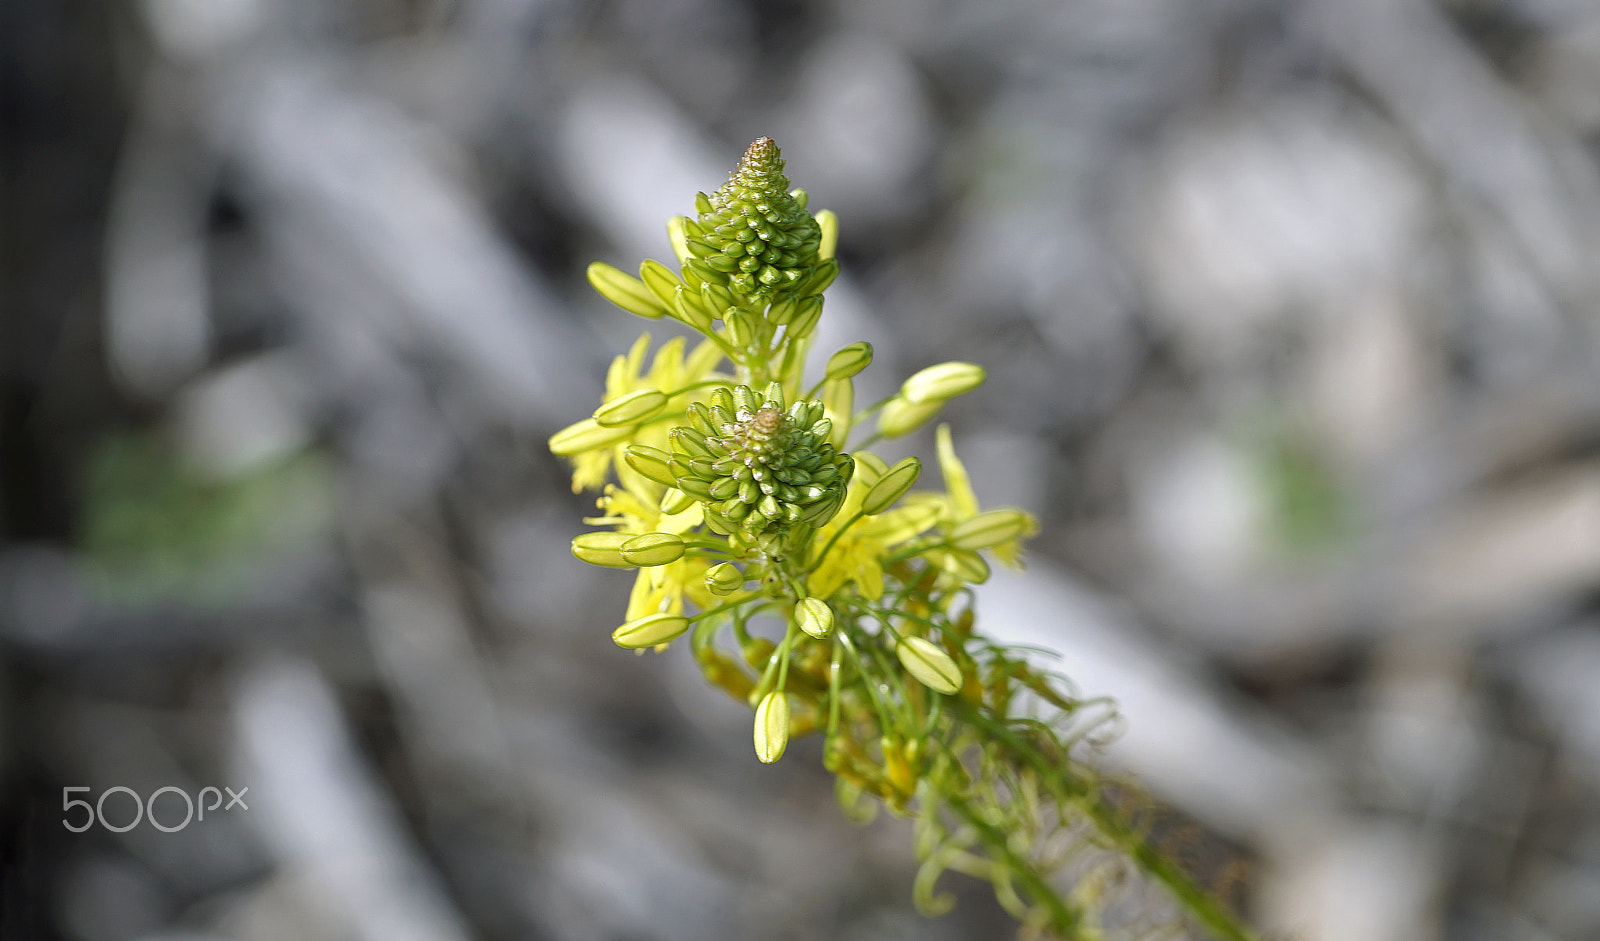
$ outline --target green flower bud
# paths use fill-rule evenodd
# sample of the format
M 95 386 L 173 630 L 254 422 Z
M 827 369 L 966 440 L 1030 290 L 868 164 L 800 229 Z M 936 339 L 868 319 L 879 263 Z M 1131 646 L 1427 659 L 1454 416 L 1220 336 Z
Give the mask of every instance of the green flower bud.
M 640 279 L 662 306 L 664 310 L 670 310 L 678 290 L 684 283 L 664 265 L 652 259 L 647 259 L 641 264 Z
M 746 580 L 745 575 L 737 566 L 730 562 L 721 562 L 708 569 L 705 576 L 705 583 L 708 590 L 715 595 L 724 596 L 733 594 L 742 588 Z
M 643 445 L 630 445 L 625 449 L 624 458 L 628 465 L 646 478 L 669 487 L 676 487 L 676 480 L 670 466 L 671 455 L 656 448 Z
M 816 219 L 805 208 L 805 199 L 790 193 L 779 148 L 765 136 L 752 143 L 725 185 L 709 196 L 697 197 L 698 220 L 684 226 L 687 257 L 683 268 L 708 284 L 716 285 L 765 305 L 796 293 L 816 268 L 822 235 Z
M 819 227 L 820 239 L 818 250 L 819 258 L 825 260 L 834 260 L 838 234 L 838 221 L 836 215 L 830 210 L 822 210 L 815 215 Z
M 1036 530 L 1036 525 L 1028 514 L 1012 509 L 999 509 L 982 513 L 960 522 L 949 531 L 947 541 L 954 549 L 973 550 L 990 548 L 1026 535 Z
M 829 436 L 829 441 L 837 448 L 842 448 L 847 440 L 850 432 L 853 418 L 854 394 L 853 381 L 848 378 L 826 381 L 821 392 L 821 399 L 827 413 L 831 413 L 834 419 L 834 427 Z
M 867 515 L 875 515 L 883 512 L 908 491 L 920 474 L 920 461 L 915 456 L 905 458 L 890 469 L 875 483 L 871 486 L 863 500 L 861 511 Z
M 673 534 L 656 532 L 637 535 L 622 544 L 620 550 L 623 559 L 631 565 L 645 567 L 664 565 L 681 559 L 685 553 L 686 547 L 681 537 Z
M 859 373 L 871 363 L 873 356 L 873 349 L 870 343 L 861 341 L 844 347 L 831 356 L 826 367 L 826 378 L 831 381 L 849 378 Z
M 758 759 L 763 763 L 773 763 L 780 759 L 788 742 L 790 708 L 787 695 L 783 692 L 774 690 L 765 695 L 756 708 L 754 727 L 754 745 Z
M 913 403 L 900 395 L 890 400 L 879 412 L 877 424 L 878 431 L 884 438 L 897 438 L 911 433 L 924 425 L 936 415 L 943 407 L 943 401 Z
M 980 584 L 988 580 L 991 570 L 984 558 L 975 551 L 956 549 L 931 549 L 928 553 L 930 560 L 943 571 L 967 584 Z
M 675 256 L 681 266 L 687 258 L 691 257 L 687 244 L 686 224 L 690 221 L 684 216 L 679 215 L 669 218 L 667 228 L 670 242 L 673 248 Z
M 657 389 L 646 388 L 627 393 L 604 404 L 594 412 L 593 418 L 597 424 L 608 428 L 638 425 L 657 415 L 667 403 L 668 397 Z
M 787 335 L 793 338 L 802 338 L 810 335 L 820 318 L 824 299 L 820 296 L 814 295 L 805 298 L 798 304 L 794 315 L 787 326 Z
M 659 613 L 632 620 L 613 631 L 613 640 L 619 646 L 631 649 L 641 649 L 667 643 L 686 632 L 690 621 L 684 616 L 665 613 Z
M 660 501 L 659 506 L 661 513 L 665 515 L 675 515 L 683 512 L 695 503 L 692 497 L 680 490 L 674 485 L 669 484 Z
M 622 556 L 621 545 L 633 536 L 628 533 L 602 531 L 582 534 L 573 539 L 571 549 L 573 556 L 588 563 L 607 567 L 624 568 L 633 567 Z
M 554 454 L 561 456 L 571 456 L 616 444 L 628 439 L 635 433 L 632 427 L 605 427 L 589 417 L 556 433 L 549 441 L 549 447 Z
M 986 374 L 983 368 L 971 363 L 951 361 L 928 367 L 914 374 L 903 383 L 900 396 L 912 404 L 942 403 L 977 388 L 985 381 Z
M 897 657 L 905 669 L 922 684 L 939 693 L 953 696 L 960 688 L 963 681 L 962 673 L 953 659 L 941 648 L 925 638 L 912 636 L 902 639 L 896 650 Z
M 818 639 L 826 638 L 832 629 L 834 620 L 833 613 L 826 601 L 813 597 L 806 597 L 797 602 L 794 611 L 794 618 L 799 627 L 807 634 Z
M 888 472 L 888 466 L 884 460 L 874 453 L 870 452 L 857 452 L 853 456 L 859 470 L 861 482 L 869 488 L 879 480 Z
M 668 312 L 643 282 L 610 265 L 600 262 L 594 262 L 587 268 L 587 276 L 590 283 L 598 293 L 617 306 L 634 314 L 656 320 Z

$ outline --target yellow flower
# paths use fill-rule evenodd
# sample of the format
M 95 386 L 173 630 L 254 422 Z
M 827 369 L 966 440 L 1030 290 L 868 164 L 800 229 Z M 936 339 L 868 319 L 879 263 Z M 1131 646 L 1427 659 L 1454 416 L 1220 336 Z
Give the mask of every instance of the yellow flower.
M 815 597 L 825 599 L 853 580 L 861 594 L 871 600 L 877 601 L 884 592 L 882 560 L 899 546 L 937 523 L 941 512 L 940 505 L 924 499 L 908 498 L 901 505 L 875 516 L 861 519 L 841 530 L 859 511 L 870 487 L 860 475 L 852 479 L 843 505 L 832 521 L 816 533 L 813 544 L 823 548 L 839 533 L 838 539 L 808 579 L 809 592 Z
M 589 418 L 568 427 L 551 438 L 553 447 L 573 461 L 573 493 L 602 486 L 614 464 L 622 477 L 626 467 L 620 456 L 630 443 L 666 447 L 666 430 L 681 413 L 696 390 L 686 388 L 715 375 L 713 371 L 723 355 L 711 340 L 704 341 L 685 357 L 683 337 L 673 338 L 659 348 L 648 371 L 640 373 L 651 338 L 647 332 L 639 337 L 626 354 L 616 357 L 608 369 L 602 406 L 643 390 L 656 390 L 669 395 L 666 404 L 652 413 L 657 416 L 637 426 L 608 428 Z
M 955 453 L 948 424 L 941 424 L 936 430 L 936 450 L 947 493 L 937 500 L 942 504 L 942 521 L 947 532 L 963 522 L 979 515 L 979 505 L 967 471 Z M 1017 510 L 1025 522 L 1018 534 L 990 547 L 995 556 L 1011 568 L 1021 568 L 1022 541 L 1038 532 L 1037 520 L 1030 514 Z
M 605 515 L 585 519 L 589 524 L 613 526 L 622 533 L 657 533 L 684 534 L 703 523 L 702 503 L 692 502 L 679 513 L 664 513 L 661 508 L 661 497 L 665 488 L 632 470 L 625 462 L 617 462 L 620 485 L 608 484 L 598 502 Z M 654 614 L 683 614 L 685 597 L 704 608 L 716 600 L 706 587 L 704 579 L 711 560 L 690 553 L 668 564 L 640 568 L 632 590 L 625 620 L 629 622 Z

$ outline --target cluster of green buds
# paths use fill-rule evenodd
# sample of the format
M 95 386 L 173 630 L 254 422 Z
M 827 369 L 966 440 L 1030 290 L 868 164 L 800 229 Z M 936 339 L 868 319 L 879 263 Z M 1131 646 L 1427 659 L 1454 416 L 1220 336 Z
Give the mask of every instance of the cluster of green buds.
M 708 404 L 694 403 L 689 407 L 688 424 L 671 430 L 672 453 L 668 464 L 677 488 L 706 503 L 705 518 L 713 531 L 723 535 L 739 535 L 770 550 L 779 547 L 777 536 L 805 523 L 811 528 L 826 523 L 838 511 L 855 462 L 827 441 L 833 426 L 819 401 L 798 401 L 785 410 L 782 386 L 772 381 L 763 395 L 744 385 L 714 390 Z
M 736 295 L 767 303 L 799 292 L 817 264 L 822 235 L 818 222 L 806 208 L 806 193 L 797 190 L 791 193 L 778 147 L 765 136 L 752 143 L 727 182 L 711 195 L 697 194 L 698 219 L 683 224 L 689 255 L 683 267 L 703 282 L 724 287 Z
M 929 423 L 949 401 L 981 386 L 986 372 L 974 363 L 946 362 L 915 372 L 891 398 L 856 410 L 853 378 L 873 362 L 873 347 L 861 341 L 836 350 L 813 385 L 804 378 L 825 288 L 836 278 L 834 216 L 807 211 L 805 192 L 790 189 L 776 144 L 760 137 L 718 191 L 697 196 L 698 218 L 676 217 L 667 226 L 679 270 L 647 259 L 637 278 L 597 261 L 587 271 L 592 286 L 618 306 L 647 319 L 673 318 L 704 338 L 691 352 L 680 338 L 663 343 L 646 369 L 647 334 L 611 365 L 601 407 L 551 438 L 551 450 L 574 461 L 574 490 L 601 487 L 599 530 L 573 539 L 573 555 L 590 564 L 637 571 L 626 617 L 611 637 L 622 648 L 661 650 L 683 638 L 707 680 L 752 707 L 754 752 L 762 763 L 778 761 L 792 736 L 823 733 L 823 759 L 848 807 L 865 794 L 916 820 L 923 867 L 914 895 L 927 912 L 941 907 L 932 883 L 946 867 L 985 875 L 1023 923 L 1074 939 L 1093 929 L 1095 897 L 1056 893 L 1045 876 L 1070 860 L 1039 827 L 1042 801 L 1062 829 L 1082 833 L 1070 814 L 1089 814 L 1090 853 L 1115 845 L 1144 866 L 1148 860 L 1133 834 L 1099 804 L 1098 778 L 1070 756 L 1072 740 L 1055 732 L 1080 715 L 1080 704 L 1046 676 L 975 632 L 971 589 L 992 573 L 985 556 L 1019 566 L 1022 542 L 1038 529 L 1031 514 L 1012 508 L 982 509 L 945 425 L 934 435 L 942 488 L 918 490 L 923 462 L 911 455 L 891 465 L 868 449 L 875 440 L 904 437 Z M 1023 699 L 1059 709 L 1058 727 L 1018 713 Z M 1176 886 L 1180 878 L 1164 870 L 1157 877 Z

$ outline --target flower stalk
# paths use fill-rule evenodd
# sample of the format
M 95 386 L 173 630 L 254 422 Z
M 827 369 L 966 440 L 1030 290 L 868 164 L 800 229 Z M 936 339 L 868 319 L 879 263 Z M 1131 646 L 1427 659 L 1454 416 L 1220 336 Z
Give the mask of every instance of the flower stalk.
M 826 287 L 837 277 L 835 216 L 808 211 L 806 193 L 791 188 L 777 144 L 760 137 L 719 189 L 695 197 L 696 214 L 668 221 L 675 268 L 647 259 L 636 277 L 598 261 L 587 270 L 592 287 L 623 310 L 651 321 L 675 321 L 701 338 L 692 351 L 682 337 L 662 343 L 646 368 L 649 333 L 612 364 L 599 408 L 551 438 L 551 449 L 572 462 L 574 491 L 599 490 L 597 529 L 573 539 L 573 555 L 594 565 L 636 571 L 624 621 L 612 637 L 622 648 L 662 650 L 683 636 L 707 681 L 752 706 L 755 755 L 764 764 L 780 760 L 791 738 L 818 731 L 846 813 L 859 813 L 866 797 L 915 822 L 920 870 L 912 897 L 929 914 L 947 906 L 935 884 L 950 869 L 990 881 L 1001 903 L 1030 931 L 1072 940 L 1188 923 L 1229 941 L 1250 937 L 1237 918 L 1143 838 L 1132 817 L 1110 803 L 1085 746 L 1108 712 L 978 631 L 971 588 L 989 578 L 990 559 L 1020 568 L 1022 543 L 1038 530 L 1034 516 L 1019 508 L 981 508 L 946 425 L 936 431 L 939 486 L 927 487 L 916 456 L 890 465 L 868 449 L 877 440 L 904 437 L 934 420 L 948 401 L 982 387 L 986 371 L 975 363 L 947 362 L 916 371 L 891 398 L 855 414 L 853 378 L 873 364 L 872 346 L 861 341 L 836 350 L 809 385 L 805 374 Z M 1164 899 L 1142 923 L 1118 902 L 1130 885 L 1159 888 Z

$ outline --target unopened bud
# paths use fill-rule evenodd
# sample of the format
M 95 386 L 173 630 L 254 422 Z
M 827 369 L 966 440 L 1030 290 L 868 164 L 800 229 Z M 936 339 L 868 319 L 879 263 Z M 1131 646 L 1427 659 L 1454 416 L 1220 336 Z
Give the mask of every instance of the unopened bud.
M 681 635 L 688 629 L 689 622 L 686 617 L 674 614 L 660 613 L 636 619 L 621 626 L 613 632 L 613 640 L 619 646 L 631 649 L 641 649 L 669 642 Z
M 834 620 L 833 612 L 825 600 L 813 597 L 806 597 L 797 602 L 794 611 L 795 620 L 800 628 L 809 635 L 818 639 L 826 638 L 832 629 Z
M 765 695 L 756 708 L 754 726 L 754 747 L 759 760 L 768 764 L 776 762 L 785 751 L 788 739 L 790 708 L 787 695 L 783 692 L 774 690 Z
M 990 548 L 1026 535 L 1036 530 L 1036 525 L 1028 514 L 1012 509 L 999 509 L 982 513 L 960 522 L 948 532 L 948 543 L 956 549 L 973 550 Z
M 898 659 L 908 672 L 921 683 L 934 691 L 948 695 L 954 694 L 960 689 L 963 679 L 960 669 L 948 653 L 927 639 L 913 636 L 902 639 L 896 650 Z
M 887 509 L 910 489 L 920 475 L 920 462 L 915 456 L 905 458 L 887 471 L 868 491 L 863 500 L 861 510 L 865 515 L 876 515 Z
M 645 567 L 664 565 L 681 559 L 685 552 L 686 547 L 681 537 L 668 533 L 653 532 L 635 536 L 621 545 L 620 552 L 624 560 L 631 565 Z
M 826 366 L 826 378 L 831 381 L 855 376 L 871 363 L 873 356 L 873 349 L 870 343 L 861 341 L 842 348 L 831 356 Z
M 588 280 L 598 293 L 617 306 L 634 314 L 651 319 L 658 319 L 668 311 L 643 282 L 610 265 L 600 262 L 593 262 L 587 269 Z
M 913 404 L 944 402 L 977 388 L 984 382 L 986 375 L 982 367 L 971 363 L 952 361 L 928 367 L 914 374 L 903 383 L 900 395 Z

